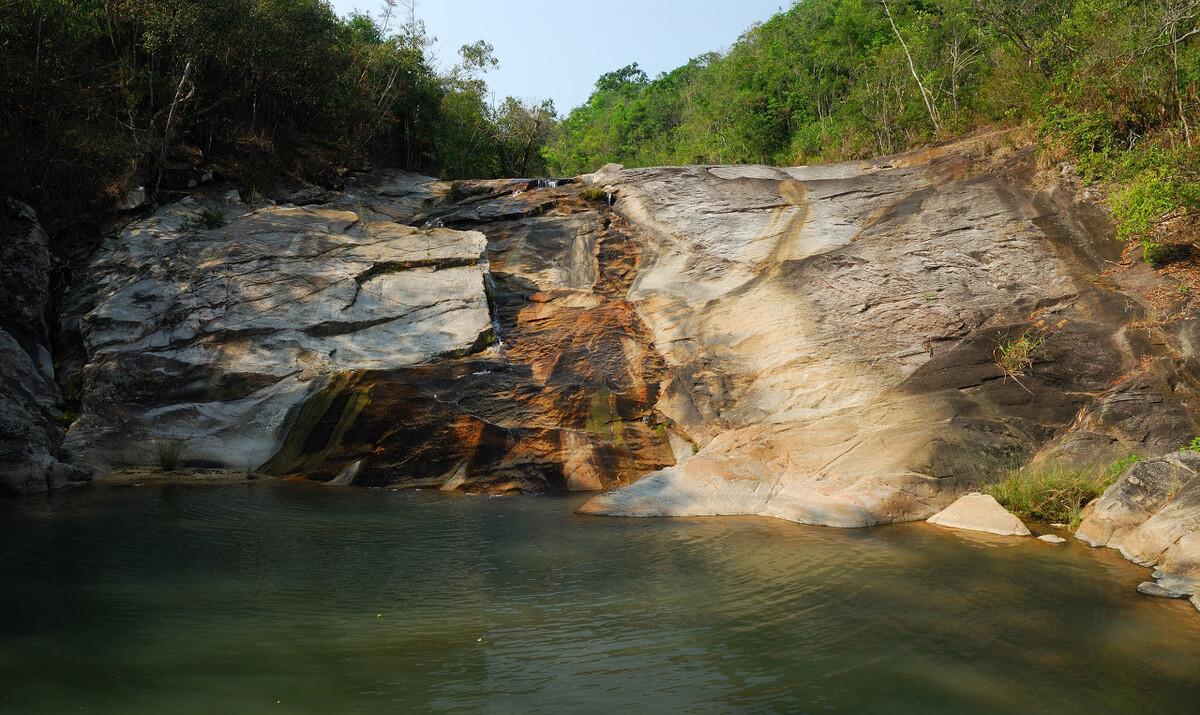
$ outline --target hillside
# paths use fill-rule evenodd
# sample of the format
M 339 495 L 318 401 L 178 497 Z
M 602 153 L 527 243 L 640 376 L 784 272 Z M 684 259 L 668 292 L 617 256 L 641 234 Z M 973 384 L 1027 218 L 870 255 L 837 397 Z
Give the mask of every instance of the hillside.
M 558 138 L 545 150 L 552 169 L 568 174 L 592 171 L 610 161 L 631 166 L 744 163 L 790 166 L 890 154 L 995 124 L 1015 128 L 1039 145 L 1043 165 L 1071 160 L 1084 181 L 1107 195 L 1120 239 L 1141 239 L 1151 260 L 1164 261 L 1191 249 L 1193 215 L 1200 204 L 1194 125 L 1200 114 L 1200 4 L 1192 0 L 1033 0 L 1021 3 L 998 0 L 806 0 L 746 31 L 725 54 L 710 53 L 651 80 L 634 64 L 601 76 L 589 101 L 563 119 Z

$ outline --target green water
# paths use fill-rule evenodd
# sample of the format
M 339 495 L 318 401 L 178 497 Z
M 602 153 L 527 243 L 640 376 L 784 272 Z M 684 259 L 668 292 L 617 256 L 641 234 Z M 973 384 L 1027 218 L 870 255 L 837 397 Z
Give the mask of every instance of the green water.
M 779 712 L 792 713 L 1200 713 L 1200 616 L 1188 604 L 1136 596 L 1132 588 L 1146 573 L 1109 553 L 1026 540 L 970 539 L 921 524 L 865 530 L 830 530 L 763 519 L 626 520 L 574 516 L 579 499 L 540 497 L 490 498 L 274 484 L 94 489 L 0 503 L 0 713 L 360 713 Z

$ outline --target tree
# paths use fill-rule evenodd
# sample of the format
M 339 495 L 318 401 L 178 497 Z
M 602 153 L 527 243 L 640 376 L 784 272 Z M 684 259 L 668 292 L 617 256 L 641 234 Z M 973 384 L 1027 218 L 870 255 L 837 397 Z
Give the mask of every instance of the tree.
M 556 118 L 553 102 L 549 99 L 537 104 L 527 104 L 513 97 L 507 97 L 501 106 L 493 110 L 493 135 L 499 159 L 499 173 L 504 176 L 525 177 L 547 173 L 542 151 L 554 134 Z

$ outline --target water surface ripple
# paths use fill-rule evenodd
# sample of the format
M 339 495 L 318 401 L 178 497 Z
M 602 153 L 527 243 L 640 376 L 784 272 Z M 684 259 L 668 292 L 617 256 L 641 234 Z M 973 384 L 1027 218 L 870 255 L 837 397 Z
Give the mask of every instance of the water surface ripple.
M 492 498 L 270 484 L 94 489 L 0 503 L 0 712 L 9 713 L 482 713 L 652 712 L 673 713 L 1197 713 L 1200 704 L 1200 616 L 1186 603 L 1138 597 L 1132 590 L 1146 573 L 1109 552 L 955 534 L 919 524 L 861 530 L 807 527 L 766 519 L 612 519 L 575 516 L 579 498 Z

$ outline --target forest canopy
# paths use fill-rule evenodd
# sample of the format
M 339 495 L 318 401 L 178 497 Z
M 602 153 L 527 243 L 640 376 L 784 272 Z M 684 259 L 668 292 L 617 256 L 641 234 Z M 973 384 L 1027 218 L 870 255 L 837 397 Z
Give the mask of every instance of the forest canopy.
M 145 185 L 152 195 L 160 185 L 165 168 L 175 162 L 201 162 L 217 166 L 223 174 L 251 186 L 284 175 L 328 184 L 337 168 L 366 161 L 451 177 L 544 173 L 540 149 L 554 127 L 554 106 L 511 98 L 498 102 L 491 97 L 482 75 L 496 63 L 489 44 L 482 41 L 462 48 L 460 63 L 440 73 L 430 58 L 430 39 L 412 4 L 386 0 L 380 14 L 339 17 L 325 0 L 3 0 L 0 4 L 0 144 L 5 160 L 0 166 L 0 190 L 33 204 L 45 217 L 69 217 L 112 204 L 133 187 Z
M 1161 248 L 1156 234 L 1165 217 L 1194 213 L 1200 201 L 1194 127 L 1200 115 L 1200 0 L 803 0 L 741 34 L 726 53 L 708 53 L 652 78 L 635 63 L 600 76 L 588 101 L 560 119 L 552 103 L 491 96 L 485 74 L 498 62 L 486 40 L 462 47 L 456 64 L 440 70 L 431 59 L 431 43 L 412 1 L 383 0 L 380 14 L 339 17 L 325 0 L 0 0 L 0 191 L 31 203 L 50 220 L 105 209 L 135 186 L 146 186 L 153 198 L 168 167 L 179 162 L 204 163 L 251 188 L 284 176 L 331 185 L 346 166 L 393 166 L 455 179 L 584 173 L 610 162 L 638 165 L 745 162 L 790 165 L 893 153 L 984 127 L 1018 127 L 1037 140 L 1044 154 L 1072 160 L 1085 181 L 1105 183 L 1121 237 L 1142 239 L 1151 254 Z
M 1121 237 L 1142 238 L 1151 254 L 1162 249 L 1153 234 L 1162 218 L 1195 211 L 1200 200 L 1195 147 L 1200 83 L 1200 0 L 803 0 L 744 33 L 725 54 L 707 54 L 651 79 L 634 64 L 601 76 L 587 102 L 569 113 L 546 154 L 552 169 L 567 174 L 591 171 L 609 161 L 633 166 L 717 163 L 801 164 L 888 154 L 984 127 L 1017 126 L 1038 139 L 1044 153 L 1074 160 L 1085 181 L 1108 183 Z

